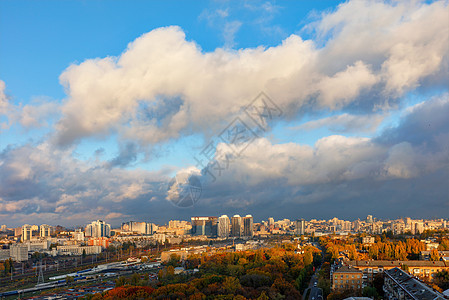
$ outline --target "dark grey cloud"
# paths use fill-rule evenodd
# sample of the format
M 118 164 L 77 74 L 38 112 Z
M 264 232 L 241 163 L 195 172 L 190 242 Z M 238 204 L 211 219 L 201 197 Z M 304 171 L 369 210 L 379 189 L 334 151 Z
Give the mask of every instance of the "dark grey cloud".
M 337 216 L 351 218 L 374 213 L 384 217 L 394 217 L 407 215 L 415 217 L 445 217 L 449 208 L 449 131 L 449 98 L 446 94 L 410 108 L 397 127 L 385 130 L 380 136 L 372 139 L 335 136 L 327 137 L 318 141 L 313 148 L 290 143 L 284 144 L 271 144 L 267 139 L 261 139 L 250 145 L 240 158 L 236 158 L 233 164 L 211 183 L 203 189 L 203 199 L 198 205 L 211 210 L 228 212 L 249 211 L 255 216 L 318 217 L 328 217 Z

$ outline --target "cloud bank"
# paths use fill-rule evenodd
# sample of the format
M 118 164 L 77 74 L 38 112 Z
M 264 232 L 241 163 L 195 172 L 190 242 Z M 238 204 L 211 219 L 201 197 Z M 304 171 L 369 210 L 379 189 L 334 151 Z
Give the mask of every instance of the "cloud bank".
M 235 50 L 227 48 L 204 53 L 194 41 L 188 41 L 182 29 L 174 26 L 155 29 L 131 42 L 121 56 L 91 59 L 72 65 L 61 74 L 60 79 L 68 96 L 62 108 L 62 118 L 56 126 L 56 142 L 61 145 L 69 145 L 86 137 L 107 135 L 115 131 L 123 138 L 146 144 L 159 143 L 197 132 L 203 133 L 218 129 L 245 104 L 261 91 L 267 92 L 293 119 L 302 108 L 313 109 L 338 110 L 350 107 L 364 111 L 387 109 L 406 93 L 419 87 L 436 87 L 445 83 L 440 80 L 448 76 L 449 30 L 447 25 L 448 3 L 443 1 L 426 4 L 419 2 L 403 2 L 385 3 L 366 1 L 352 1 L 341 5 L 333 12 L 324 15 L 308 29 L 316 31 L 317 41 L 303 39 L 298 35 L 293 34 L 276 47 L 260 47 Z M 324 47 L 318 47 L 320 38 L 324 40 Z

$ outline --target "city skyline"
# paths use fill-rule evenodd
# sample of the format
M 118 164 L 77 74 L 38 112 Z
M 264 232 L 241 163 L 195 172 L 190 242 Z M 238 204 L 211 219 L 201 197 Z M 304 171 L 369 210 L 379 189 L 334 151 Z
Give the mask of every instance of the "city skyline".
M 302 224 L 300 233 L 303 234 L 305 226 L 303 222 L 332 222 L 335 220 L 354 223 L 358 221 L 367 223 L 400 221 L 401 220 L 406 223 L 409 221 L 430 222 L 443 220 L 449 224 L 449 218 L 422 218 L 416 219 L 406 216 L 394 218 L 379 218 L 373 215 L 361 216 L 355 219 L 339 218 L 338 217 L 326 218 L 303 217 L 289 218 L 285 217 L 277 218 L 270 217 L 266 218 L 255 218 L 250 214 L 243 216 L 237 214 L 230 216 L 223 214 L 221 215 L 197 215 L 191 216 L 185 219 L 172 219 L 159 223 L 151 219 L 134 219 L 136 220 L 125 219 L 112 223 L 107 220 L 103 220 L 97 219 L 88 221 L 84 224 L 72 224 L 65 227 L 68 229 L 85 229 L 97 222 L 109 223 L 110 228 L 109 231 L 114 229 L 126 227 L 130 229 L 134 226 L 146 232 L 153 229 L 148 229 L 146 224 L 151 224 L 159 226 L 169 226 L 173 221 L 175 224 L 180 223 L 191 222 L 195 218 L 215 218 L 217 222 L 217 230 L 219 230 L 220 218 L 227 218 L 228 225 L 226 226 L 229 231 L 227 236 L 231 237 L 233 234 L 231 230 L 233 217 L 239 217 L 241 221 L 241 230 L 243 230 L 243 219 L 246 217 L 253 219 L 253 224 L 261 224 L 265 223 L 269 226 L 277 223 L 281 223 L 287 220 L 296 228 L 297 221 Z M 34 225 L 26 224 L 18 224 L 20 225 L 0 223 L 1 228 L 0 231 L 3 231 L 7 229 L 14 229 L 21 228 L 21 232 L 23 232 L 25 228 L 35 227 L 34 231 L 42 231 L 42 227 L 46 228 L 47 231 L 49 227 L 65 226 L 61 224 L 46 224 L 34 223 Z
M 184 2 L 103 2 L 53 1 L 37 2 L 20 0 L 0 2 L 0 225 L 47 224 L 74 226 L 101 219 L 115 225 L 128 220 L 162 223 L 172 220 L 190 220 L 190 216 L 228 216 L 252 214 L 256 220 L 281 219 L 356 219 L 369 214 L 384 220 L 406 216 L 416 219 L 445 218 L 449 209 L 449 117 L 449 5 L 447 1 L 335 1 L 299 2 L 249 1 L 242 3 L 206 1 Z

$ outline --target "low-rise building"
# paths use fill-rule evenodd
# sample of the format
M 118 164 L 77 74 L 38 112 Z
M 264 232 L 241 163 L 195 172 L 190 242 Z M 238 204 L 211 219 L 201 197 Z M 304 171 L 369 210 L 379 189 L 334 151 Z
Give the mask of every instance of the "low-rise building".
M 430 260 L 431 258 L 431 251 L 421 251 L 419 255 L 419 260 Z M 438 250 L 440 251 L 437 251 L 440 258 L 449 256 L 449 251 L 442 250 Z
M 10 257 L 15 261 L 19 262 L 28 260 L 28 246 L 26 245 L 20 244 L 10 245 Z
M 6 260 L 10 258 L 10 249 L 0 249 L 0 261 L 2 261 Z
M 332 290 L 342 290 L 351 289 L 356 290 L 361 292 L 362 288 L 362 277 L 363 273 L 359 270 L 350 266 L 343 266 L 333 272 L 332 277 Z
M 100 246 L 82 246 L 70 245 L 68 246 L 57 246 L 57 251 L 58 255 L 83 255 L 83 253 L 87 255 L 96 254 L 98 254 L 102 252 L 102 247 Z
M 383 289 L 385 293 L 384 295 L 384 299 L 411 300 L 441 300 L 445 297 L 440 293 L 434 290 L 428 286 L 399 268 L 395 268 L 391 269 L 384 272 L 384 284 Z
M 375 242 L 375 238 L 371 236 L 364 236 L 366 237 L 362 237 L 362 244 L 373 244 Z
M 363 272 L 364 285 L 367 285 L 371 283 L 376 275 L 377 274 L 395 268 L 400 268 L 404 269 L 409 273 L 417 277 L 428 280 L 432 280 L 436 273 L 446 270 L 449 271 L 449 262 L 445 261 L 395 261 L 376 260 L 372 261 L 345 261 L 344 264 L 350 266 L 359 270 Z

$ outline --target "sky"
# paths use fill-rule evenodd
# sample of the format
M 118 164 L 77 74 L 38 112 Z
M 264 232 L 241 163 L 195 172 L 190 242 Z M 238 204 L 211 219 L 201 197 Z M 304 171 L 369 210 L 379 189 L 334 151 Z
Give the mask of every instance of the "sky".
M 100 218 L 116 226 L 129 220 L 165 223 L 173 219 L 189 220 L 191 216 L 250 214 L 258 221 L 272 217 L 276 219 L 327 219 L 335 217 L 351 220 L 372 215 L 384 219 L 408 216 L 415 218 L 440 218 L 449 216 L 449 9 L 447 1 L 128 1 L 0 1 L 0 224 L 19 226 L 26 223 L 77 226 Z

